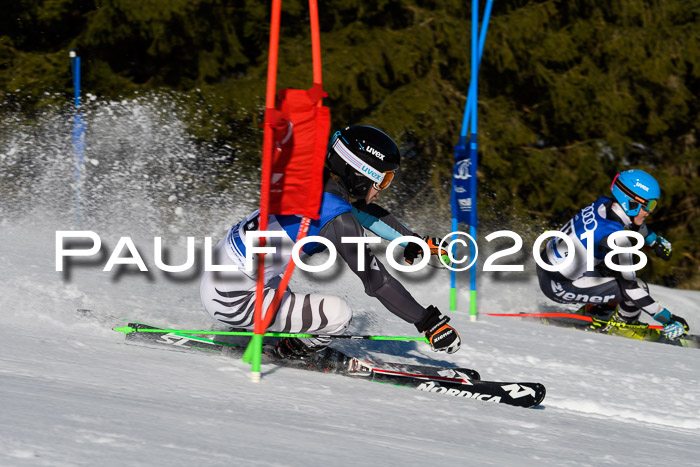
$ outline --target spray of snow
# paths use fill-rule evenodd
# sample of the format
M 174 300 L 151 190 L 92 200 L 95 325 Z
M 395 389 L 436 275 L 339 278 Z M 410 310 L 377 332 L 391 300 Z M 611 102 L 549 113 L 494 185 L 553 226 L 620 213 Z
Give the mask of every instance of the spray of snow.
M 101 271 L 119 235 L 134 238 L 148 266 L 153 266 L 152 237 L 163 234 L 174 264 L 184 257 L 184 236 L 219 236 L 253 207 L 257 198 L 256 184 L 242 177 L 223 189 L 215 182 L 219 168 L 208 166 L 208 151 L 189 138 L 171 102 L 151 96 L 122 102 L 89 101 L 84 113 L 88 129 L 86 163 L 82 177 L 82 228 L 96 230 L 105 241 L 104 254 L 71 263 L 65 273 L 55 272 L 55 231 L 75 229 L 75 184 L 69 113 L 51 112 L 31 125 L 19 118 L 3 123 L 0 150 L 0 353 L 0 464 L 5 465 L 266 465 L 405 465 L 409 463 L 472 465 L 644 465 L 660 463 L 697 465 L 700 406 L 700 353 L 696 350 L 586 333 L 510 318 L 484 317 L 472 324 L 466 313 L 468 298 L 465 276 L 461 277 L 458 312 L 450 314 L 463 339 L 462 349 L 454 355 L 434 354 L 424 344 L 397 342 L 338 342 L 339 349 L 372 359 L 475 367 L 486 380 L 541 381 L 549 391 L 541 410 L 522 409 L 448 397 L 335 376 L 265 366 L 261 385 L 250 384 L 247 365 L 231 358 L 158 350 L 132 345 L 110 329 L 129 319 L 164 325 L 209 329 L 213 325 L 199 303 L 197 272 L 169 275 L 152 268 L 148 274 L 128 267 L 111 273 Z M 416 336 L 415 327 L 398 319 L 362 291 L 360 281 L 340 265 L 323 274 L 296 273 L 292 285 L 295 290 L 334 293 L 349 301 L 355 314 L 350 332 Z M 563 312 L 567 308 L 548 304 L 538 290 L 530 264 L 524 273 L 505 276 L 482 274 L 479 283 L 479 309 L 485 312 L 531 312 L 547 306 Z M 420 302 L 448 309 L 448 276 L 446 270 L 428 269 L 420 274 L 399 276 Z M 652 295 L 688 320 L 693 330 L 700 329 L 700 292 L 673 290 L 651 285 Z

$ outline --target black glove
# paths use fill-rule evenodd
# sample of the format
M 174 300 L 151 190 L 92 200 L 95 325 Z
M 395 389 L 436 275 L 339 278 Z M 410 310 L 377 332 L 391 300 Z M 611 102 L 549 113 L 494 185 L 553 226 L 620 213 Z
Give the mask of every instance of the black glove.
M 666 261 L 670 261 L 672 254 L 672 246 L 670 242 L 659 235 L 656 240 L 650 245 L 658 257 Z
M 421 238 L 427 243 L 430 250 L 430 255 L 442 256 L 445 263 L 449 264 L 449 259 L 448 252 L 440 246 L 441 242 L 441 239 L 437 237 L 421 237 L 414 233 L 414 236 Z M 416 243 L 410 241 L 404 250 L 404 258 L 407 263 L 412 265 L 418 256 L 423 256 L 424 253 L 422 248 Z
M 441 314 L 437 308 L 431 305 L 427 309 L 428 315 L 421 321 L 415 324 L 418 331 L 424 333 L 430 344 L 433 351 L 444 351 L 450 354 L 457 352 L 461 345 L 461 340 L 456 330 L 448 324 L 450 318 Z

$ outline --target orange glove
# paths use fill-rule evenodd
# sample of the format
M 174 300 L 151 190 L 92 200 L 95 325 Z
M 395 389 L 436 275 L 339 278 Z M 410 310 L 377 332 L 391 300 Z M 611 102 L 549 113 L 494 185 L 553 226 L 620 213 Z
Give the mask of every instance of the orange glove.
M 448 264 L 450 263 L 447 250 L 441 247 L 441 239 L 438 237 L 430 237 L 426 236 L 422 238 L 427 244 L 430 250 L 431 255 L 441 256 L 444 263 Z M 423 249 L 416 243 L 410 242 L 404 250 L 404 258 L 407 263 L 412 265 L 417 257 L 424 255 Z M 420 238 L 417 234 L 413 234 Z

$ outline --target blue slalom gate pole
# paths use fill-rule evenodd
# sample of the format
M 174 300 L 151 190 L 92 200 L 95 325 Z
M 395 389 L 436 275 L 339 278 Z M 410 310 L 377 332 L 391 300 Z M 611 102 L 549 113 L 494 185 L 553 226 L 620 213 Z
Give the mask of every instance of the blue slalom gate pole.
M 471 68 L 473 71 L 471 76 L 470 91 L 474 96 L 471 107 L 471 129 L 469 151 L 471 163 L 470 168 L 470 190 L 472 198 L 472 204 L 470 218 L 470 234 L 476 241 L 476 193 L 477 139 L 477 108 L 478 72 L 479 61 L 478 60 L 478 34 L 479 4 L 478 0 L 472 0 L 472 35 Z M 476 303 L 476 274 L 477 264 L 475 263 L 470 271 L 470 321 L 476 321 L 478 314 Z M 476 246 L 470 243 L 470 258 L 474 258 L 476 251 Z
M 468 198 L 461 200 L 462 204 L 466 202 L 468 207 L 458 204 L 457 200 L 453 199 L 452 231 L 457 231 L 459 220 L 468 223 L 470 227 L 470 235 L 476 240 L 476 229 L 478 222 L 476 207 L 476 201 L 477 179 L 476 174 L 478 161 L 477 128 L 477 107 L 478 71 L 482 57 L 491 12 L 494 0 L 487 0 L 480 35 L 478 26 L 479 4 L 478 0 L 473 0 L 472 5 L 471 77 L 467 100 L 465 107 L 459 142 L 456 148 L 456 156 L 455 171 L 452 196 L 456 197 L 455 184 L 455 179 L 469 179 Z M 476 264 L 474 264 L 470 272 L 470 321 L 476 321 L 478 316 L 476 296 Z M 456 271 L 451 271 L 450 309 L 455 312 L 457 308 L 456 297 Z M 456 166 L 466 158 L 468 152 L 468 175 Z M 469 149 L 467 153 L 467 131 L 471 120 L 471 129 L 469 141 Z M 476 248 L 470 244 L 470 259 L 476 255 Z M 469 215 L 468 219 L 464 217 L 465 209 Z M 464 192 L 466 187 L 462 186 L 460 191 Z
M 477 67 L 477 72 L 480 65 L 483 54 L 483 50 L 485 42 L 493 4 L 493 0 L 487 0 L 483 19 L 481 29 L 479 33 Z M 467 101 L 465 105 L 463 120 L 460 135 L 466 138 L 468 131 L 471 111 L 471 107 L 476 105 L 476 89 L 472 86 L 471 80 L 470 83 Z
M 73 80 L 74 98 L 74 104 L 75 110 L 73 122 L 72 139 L 74 158 L 75 210 L 75 224 L 79 229 L 81 222 L 81 194 L 82 174 L 84 166 L 85 136 L 85 125 L 80 111 L 81 99 L 80 100 L 81 92 L 80 85 L 81 81 L 80 68 L 80 58 L 73 49 L 69 54 L 71 61 L 71 68 Z

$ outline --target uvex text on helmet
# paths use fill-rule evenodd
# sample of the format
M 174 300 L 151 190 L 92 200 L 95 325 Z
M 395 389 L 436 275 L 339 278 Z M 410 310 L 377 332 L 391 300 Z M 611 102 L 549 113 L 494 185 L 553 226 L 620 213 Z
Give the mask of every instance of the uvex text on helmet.
M 639 169 L 632 169 L 620 173 L 615 177 L 611 186 L 612 195 L 620 205 L 628 216 L 632 217 L 637 216 L 642 208 L 649 212 L 653 211 L 657 205 L 657 201 L 660 196 L 660 186 L 653 176 Z
M 353 197 L 360 198 L 364 197 L 372 185 L 378 189 L 387 188 L 400 166 L 400 152 L 397 145 L 390 137 L 380 130 L 371 126 L 361 125 L 348 127 L 335 133 L 331 139 L 326 159 L 329 170 L 338 176 Z

